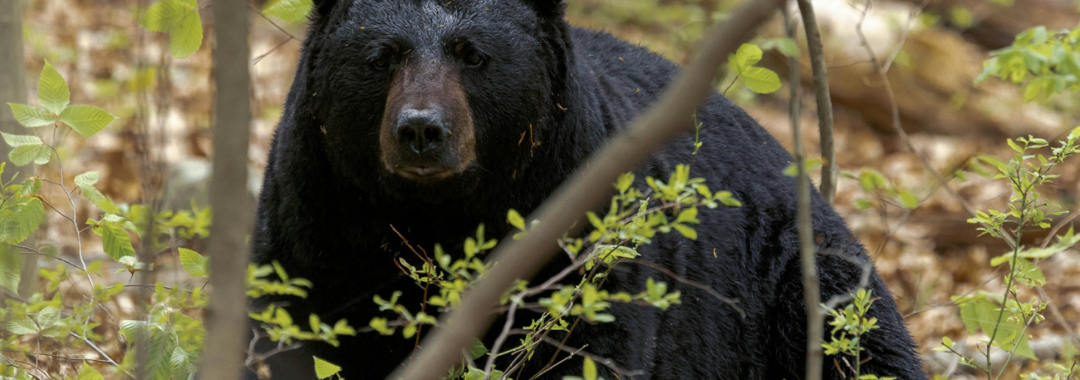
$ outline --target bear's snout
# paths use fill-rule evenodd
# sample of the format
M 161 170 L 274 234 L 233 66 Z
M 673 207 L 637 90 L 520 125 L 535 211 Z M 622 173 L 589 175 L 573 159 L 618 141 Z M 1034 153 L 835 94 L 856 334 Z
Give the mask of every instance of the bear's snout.
M 380 134 L 380 158 L 386 170 L 396 175 L 422 183 L 430 183 L 452 177 L 465 171 L 475 160 L 475 134 L 472 116 L 467 97 L 459 72 L 451 65 L 435 60 L 414 60 L 395 71 L 388 93 Z

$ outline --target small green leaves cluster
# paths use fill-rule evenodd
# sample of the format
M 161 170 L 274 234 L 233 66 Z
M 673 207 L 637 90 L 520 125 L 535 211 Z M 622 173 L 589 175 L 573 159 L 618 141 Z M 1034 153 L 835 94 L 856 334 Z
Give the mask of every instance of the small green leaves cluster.
M 339 336 L 354 336 L 356 332 L 345 319 L 340 319 L 332 326 L 324 322 L 315 314 L 309 314 L 308 326 L 297 325 L 290 314 L 284 309 L 272 304 L 260 313 L 249 313 L 249 317 L 256 321 L 262 322 L 262 327 L 273 341 L 291 344 L 295 341 L 321 341 L 336 347 L 340 344 Z M 308 327 L 311 330 L 303 330 Z
M 836 360 L 838 368 L 846 368 L 845 378 L 893 380 L 893 377 L 879 377 L 873 374 L 863 374 L 860 367 L 863 362 L 862 353 L 864 349 L 861 343 L 861 339 L 872 330 L 878 329 L 877 318 L 867 316 L 869 310 L 874 301 L 871 290 L 859 289 L 851 294 L 852 300 L 842 309 L 832 309 L 828 311 L 832 318 L 828 323 L 832 328 L 829 341 L 822 344 L 825 355 L 839 356 Z
M 777 73 L 766 68 L 755 66 L 762 58 L 762 48 L 756 45 L 747 43 L 740 46 L 736 53 L 728 56 L 728 66 L 732 69 L 747 88 L 756 93 L 763 94 L 771 93 L 777 91 L 781 86 L 781 82 Z M 791 48 L 794 42 L 773 42 L 776 47 L 785 53 L 792 50 L 797 51 L 797 47 Z
M 857 198 L 854 203 L 859 210 L 864 210 L 873 208 L 881 210 L 889 206 L 898 206 L 905 210 L 913 210 L 919 206 L 919 199 L 911 192 L 893 183 L 879 171 L 869 168 L 865 168 L 858 174 L 847 172 L 840 174 L 846 178 L 858 180 L 861 190 L 869 196 Z
M 1064 251 L 1080 243 L 1080 239 L 1071 228 L 1062 235 L 1056 236 L 1054 244 L 1036 248 L 1019 245 L 1025 232 L 1035 229 L 1051 229 L 1051 216 L 1062 214 L 1061 208 L 1045 199 L 1036 189 L 1051 182 L 1060 175 L 1050 173 L 1053 169 L 1075 154 L 1080 153 L 1080 127 L 1072 130 L 1064 140 L 1052 145 L 1047 140 L 1030 136 L 1006 141 L 1015 153 L 1007 163 L 988 156 L 977 156 L 970 167 L 977 173 L 1008 181 L 1012 189 L 1007 210 L 980 211 L 967 222 L 980 225 L 980 233 L 1007 240 L 1012 246 L 1012 251 L 990 259 L 992 266 L 1010 265 L 1004 276 L 1005 289 L 1003 294 L 994 294 L 982 291 L 952 298 L 960 307 L 960 316 L 969 333 L 983 332 L 988 338 L 978 350 L 989 360 L 991 346 L 1006 352 L 1008 361 L 1015 355 L 1032 359 L 1036 359 L 1028 343 L 1027 328 L 1044 320 L 1041 313 L 1046 306 L 1045 302 L 1035 298 L 1026 301 L 1019 298 L 1020 286 L 1034 288 L 1046 285 L 1046 279 L 1037 262 Z M 991 368 L 980 366 L 975 360 L 960 353 L 951 339 L 945 337 L 939 350 L 957 354 L 960 363 L 984 372 L 989 380 L 1001 378 L 1004 369 L 995 373 Z
M 140 20 L 140 25 L 150 31 L 165 33 L 169 33 L 169 52 L 175 58 L 182 59 L 191 55 L 200 48 L 203 38 L 203 28 L 201 19 L 199 15 L 199 8 L 196 0 L 164 0 L 155 3 L 149 7 Z
M 697 233 L 691 225 L 698 224 L 698 207 L 742 206 L 729 191 L 710 191 L 703 178 L 691 178 L 689 165 L 679 165 L 666 181 L 648 177 L 644 179 L 645 190 L 635 187 L 635 176 L 629 172 L 620 176 L 614 186 L 617 193 L 613 196 L 606 214 L 587 213 L 590 230 L 581 238 L 565 236 L 558 243 L 573 260 L 573 266 L 543 285 L 533 288 L 525 281 L 518 281 L 502 298 L 503 305 L 511 309 L 526 308 L 541 314 L 521 329 L 527 332 L 516 347 L 491 354 L 477 341 L 479 349 L 471 351 L 470 359 L 477 360 L 486 355 L 514 355 L 515 368 L 504 369 L 508 373 L 532 358 L 535 349 L 551 331 L 565 331 L 570 334 L 580 319 L 590 323 L 607 323 L 616 320 L 609 310 L 614 302 L 655 307 L 664 310 L 681 302 L 679 291 L 669 292 L 667 283 L 647 279 L 645 290 L 637 294 L 605 291 L 602 286 L 610 269 L 626 260 L 636 260 L 640 255 L 637 249 L 641 244 L 649 244 L 658 233 L 677 232 L 686 238 L 697 239 Z M 460 304 L 462 293 L 491 269 L 494 264 L 482 262 L 481 255 L 497 245 L 497 240 L 486 238 L 482 224 L 474 236 L 466 239 L 458 256 L 452 256 L 436 244 L 431 258 L 425 250 L 406 245 L 423 262 L 415 266 L 403 257 L 398 259 L 399 268 L 429 295 L 423 306 L 437 306 L 443 312 Z M 368 328 L 383 335 L 394 335 L 402 327 L 402 336 L 407 339 L 415 337 L 422 325 L 434 325 L 437 319 L 428 311 L 412 312 L 398 303 L 402 292 L 395 292 L 387 299 L 375 295 L 374 300 L 379 309 L 395 316 L 390 318 L 378 317 L 369 321 Z M 528 222 L 515 209 L 507 212 L 507 222 L 516 229 L 514 238 L 521 238 L 537 221 Z M 485 371 L 469 365 L 461 365 L 446 378 L 482 379 Z M 575 280 L 576 284 L 556 286 L 557 281 L 566 280 L 574 268 L 586 273 Z M 494 378 L 503 378 L 503 371 L 493 368 L 489 374 Z M 695 149 L 701 146 L 695 138 Z
M 1080 36 L 1080 26 L 1070 30 L 1049 30 L 1044 26 L 1037 26 L 1018 34 L 1012 45 L 991 53 L 992 58 L 986 61 L 982 73 L 976 78 L 976 83 L 980 83 L 992 76 L 1021 86 L 1025 101 L 1045 99 L 1065 91 L 1075 91 L 1080 89 Z
M 168 289 L 160 283 L 156 283 L 152 307 L 146 320 L 125 320 L 120 322 L 120 332 L 128 343 L 128 348 L 118 370 L 132 372 L 136 366 L 136 353 L 139 349 L 138 344 L 144 343 L 149 345 L 146 367 L 153 379 L 193 379 L 205 341 L 205 329 L 202 321 L 185 314 L 184 311 L 191 311 L 205 308 L 209 298 L 198 288 L 190 292 L 177 288 Z
M 1007 143 L 1016 153 L 1008 163 L 980 156 L 980 160 L 993 166 L 996 171 L 993 175 L 993 179 L 1007 179 L 1013 191 L 1010 197 L 1009 209 L 1005 211 L 992 210 L 977 213 L 976 217 L 969 220 L 970 223 L 979 223 L 984 226 L 978 229 L 983 233 L 996 237 L 1001 237 L 1006 233 L 1008 226 L 1033 225 L 1042 228 L 1050 228 L 1049 217 L 1061 213 L 1060 211 L 1047 213 L 1046 209 L 1048 205 L 1034 189 L 1052 181 L 1061 175 L 1048 173 L 1070 156 L 1079 153 L 1080 127 L 1076 127 L 1057 147 L 1051 147 L 1047 140 L 1030 136 L 1016 140 L 1008 139 Z M 1049 157 L 1037 152 L 1049 148 Z
M 403 306 L 398 304 L 398 300 L 401 295 L 401 291 L 395 291 L 389 300 L 385 300 L 377 295 L 374 296 L 374 302 L 379 306 L 379 311 L 390 311 L 400 316 L 399 321 L 392 323 L 385 318 L 373 318 L 370 322 L 368 326 L 383 335 L 392 335 L 396 330 L 397 325 L 403 326 L 402 336 L 406 339 L 413 338 L 417 332 L 421 324 L 426 324 L 435 325 L 437 320 L 434 316 L 421 312 L 414 314 L 410 312 Z
M 272 341 L 291 345 L 294 341 L 321 341 L 335 346 L 339 346 L 339 337 L 344 335 L 353 336 L 356 332 L 345 319 L 338 320 L 333 326 L 323 322 L 317 314 L 309 314 L 308 319 L 308 326 L 297 325 L 288 311 L 271 303 L 267 308 L 259 312 L 252 312 L 248 314 L 251 319 L 262 322 L 261 326 Z M 306 298 L 313 285 L 309 280 L 290 277 L 280 263 L 274 261 L 269 265 L 261 265 L 249 264 L 247 271 L 246 292 L 249 297 L 278 296 L 292 296 Z M 188 254 L 191 264 L 184 264 L 184 268 L 193 275 L 205 273 L 205 261 L 190 256 L 194 252 L 190 250 Z M 278 279 L 270 279 L 270 275 L 276 275 Z M 184 252 L 180 258 L 184 261 Z
M 291 278 L 286 272 L 283 266 L 275 260 L 269 265 L 261 265 L 249 264 L 246 273 L 246 293 L 248 297 L 255 298 L 271 295 L 285 295 L 306 298 L 308 294 L 307 290 L 312 288 L 313 284 L 309 280 L 301 278 Z M 277 274 L 278 280 L 268 278 L 271 274 Z
M 70 105 L 70 90 L 65 80 L 50 63 L 46 60 L 39 79 L 38 98 L 43 107 L 38 107 L 15 103 L 8 104 L 17 122 L 28 128 L 37 128 L 50 125 L 65 125 L 87 138 L 99 132 L 117 118 L 102 110 L 88 105 Z M 22 166 L 32 163 L 42 166 L 51 160 L 53 149 L 36 136 L 2 133 L 3 141 L 13 148 L 8 157 L 13 164 Z

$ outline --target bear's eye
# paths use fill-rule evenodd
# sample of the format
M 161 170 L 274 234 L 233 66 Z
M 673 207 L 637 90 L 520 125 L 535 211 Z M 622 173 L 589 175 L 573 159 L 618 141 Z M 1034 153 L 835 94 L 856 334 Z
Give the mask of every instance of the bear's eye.
M 478 67 L 484 63 L 484 58 L 478 53 L 473 51 L 466 54 L 464 61 L 468 66 L 473 67 Z
M 387 69 L 389 67 L 390 61 L 386 56 L 383 56 L 378 58 L 371 63 L 374 68 L 381 70 Z

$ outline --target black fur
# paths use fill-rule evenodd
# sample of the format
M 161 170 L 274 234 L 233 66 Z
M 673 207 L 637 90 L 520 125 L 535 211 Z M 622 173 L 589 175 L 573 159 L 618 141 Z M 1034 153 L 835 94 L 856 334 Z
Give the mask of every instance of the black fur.
M 456 248 L 482 222 L 496 238 L 510 232 L 504 220 L 508 208 L 530 213 L 608 137 L 622 128 L 659 96 L 678 68 L 656 54 L 604 34 L 570 27 L 561 19 L 562 3 L 556 0 L 359 0 L 340 2 L 320 1 L 269 157 L 254 238 L 255 262 L 280 261 L 292 276 L 310 279 L 316 284 L 308 300 L 291 299 L 289 309 L 300 321 L 313 311 L 329 322 L 345 317 L 355 326 L 363 326 L 378 313 L 371 297 L 405 290 L 404 305 L 417 310 L 421 290 L 394 266 L 395 255 L 410 255 L 390 226 L 404 234 L 414 246 Z M 683 303 L 664 312 L 645 306 L 614 306 L 615 324 L 580 325 L 567 344 L 616 360 L 622 368 L 641 371 L 640 379 L 799 379 L 804 376 L 805 322 L 797 239 L 794 180 L 780 173 L 792 158 L 754 119 L 717 93 L 697 113 L 703 144 L 691 174 L 707 178 L 710 189 L 732 191 L 744 206 L 701 211 L 696 242 L 668 234 L 641 249 L 644 258 L 738 300 L 747 317 L 699 289 L 679 284 L 658 271 L 630 264 L 618 267 L 604 287 L 639 293 L 650 276 L 682 292 Z M 475 124 L 477 161 L 459 177 L 424 186 L 390 173 L 379 162 L 378 133 L 392 70 L 379 71 L 371 65 L 390 45 L 401 49 L 395 66 L 422 57 L 461 66 L 441 45 L 452 39 L 465 39 L 487 59 L 481 68 L 459 68 Z M 270 359 L 275 379 L 313 379 L 312 354 L 342 365 L 346 378 L 382 379 L 413 351 L 413 341 L 367 333 L 343 340 L 340 349 L 314 344 Z M 911 380 L 924 377 L 909 334 L 888 290 L 874 272 L 869 285 L 879 299 L 870 312 L 882 326 L 863 338 L 870 360 L 862 367 L 869 373 Z M 813 219 L 819 250 L 833 255 L 818 255 L 823 299 L 846 292 L 859 282 L 860 265 L 870 259 L 840 218 L 815 191 Z M 666 179 L 677 164 L 691 162 L 692 136 L 678 139 L 637 170 L 639 181 L 646 175 Z M 580 373 L 580 361 L 571 361 L 542 377 L 549 380 Z M 832 365 L 825 365 L 825 379 L 840 378 Z M 547 346 L 534 362 L 546 362 L 552 349 Z M 258 299 L 256 307 L 276 300 Z

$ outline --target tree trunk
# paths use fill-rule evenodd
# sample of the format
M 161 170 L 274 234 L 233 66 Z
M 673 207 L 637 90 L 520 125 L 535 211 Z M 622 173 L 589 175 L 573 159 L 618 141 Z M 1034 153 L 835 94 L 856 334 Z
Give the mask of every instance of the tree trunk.
M 241 375 L 246 325 L 245 271 L 250 255 L 245 239 L 251 231 L 254 210 L 250 210 L 247 188 L 249 131 L 251 115 L 249 93 L 249 18 L 246 0 L 216 0 L 213 5 L 214 33 L 215 44 L 213 54 L 215 89 L 215 118 L 213 128 L 213 156 L 210 198 L 214 216 L 207 252 L 211 259 L 210 282 L 214 287 L 207 313 L 208 337 L 199 376 L 205 379 L 227 379 L 236 378 Z
M 0 0 L 0 131 L 8 133 L 27 134 L 18 124 L 6 103 L 27 103 L 22 34 L 22 0 Z M 25 256 L 14 249 L 6 251 L 13 255 L 12 259 L 23 262 L 20 280 L 17 291 L 20 296 L 28 297 L 36 291 L 37 279 L 37 257 L 30 255 Z M 3 181 L 14 180 L 19 183 L 25 175 L 25 168 L 16 169 L 9 161 Z M 10 147 L 6 144 L 0 144 L 0 162 L 7 162 Z M 24 243 L 24 245 L 33 246 L 33 236 Z M 19 177 L 11 177 L 10 173 L 20 172 Z

